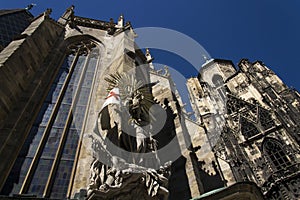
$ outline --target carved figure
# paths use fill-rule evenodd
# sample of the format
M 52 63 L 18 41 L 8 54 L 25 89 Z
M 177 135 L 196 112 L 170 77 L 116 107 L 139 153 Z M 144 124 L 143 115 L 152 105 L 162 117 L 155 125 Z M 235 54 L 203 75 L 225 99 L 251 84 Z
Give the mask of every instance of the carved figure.
M 91 171 L 90 184 L 88 190 L 90 195 L 94 191 L 101 192 L 101 199 L 115 199 L 119 197 L 130 199 L 134 198 L 139 199 L 168 199 L 169 192 L 167 188 L 170 171 L 169 165 L 162 166 L 157 170 L 140 166 L 144 161 L 141 153 L 151 152 L 155 153 L 157 149 L 157 141 L 151 137 L 150 130 L 152 126 L 145 127 L 151 120 L 150 108 L 154 103 L 150 90 L 155 83 L 145 85 L 141 81 L 137 81 L 133 76 L 123 73 L 110 74 L 105 80 L 109 83 L 108 89 L 109 93 L 103 107 L 98 117 L 95 130 L 96 134 L 109 139 L 117 145 L 123 145 L 127 143 L 131 146 L 124 150 L 130 150 L 136 153 L 140 153 L 129 162 L 112 154 L 111 156 L 111 166 L 106 166 L 96 159 L 91 166 Z M 126 115 L 128 119 L 129 130 L 133 131 L 134 137 L 126 135 L 121 128 Z M 131 196 L 131 191 L 135 191 L 135 196 Z M 112 134 L 117 134 L 117 137 L 113 137 Z M 135 141 L 133 146 L 132 137 Z M 158 158 L 156 163 L 159 163 Z
M 89 194 L 94 190 L 100 191 L 103 195 L 107 195 L 107 197 L 111 197 L 118 193 L 122 196 L 123 191 L 124 192 L 135 190 L 139 186 L 144 188 L 147 196 L 151 197 L 155 199 L 160 199 L 167 200 L 169 193 L 167 188 L 168 184 L 168 178 L 170 174 L 170 162 L 167 163 L 158 170 L 147 168 L 133 164 L 126 163 L 123 159 L 113 156 L 112 159 L 112 167 L 106 171 L 106 175 L 102 176 L 107 178 L 105 179 L 100 186 L 101 181 L 99 177 L 101 173 L 98 169 L 103 169 L 100 163 L 96 161 L 92 164 L 91 169 L 93 172 L 91 178 L 94 184 L 90 184 L 89 190 Z M 135 196 L 135 198 L 141 198 L 143 197 Z

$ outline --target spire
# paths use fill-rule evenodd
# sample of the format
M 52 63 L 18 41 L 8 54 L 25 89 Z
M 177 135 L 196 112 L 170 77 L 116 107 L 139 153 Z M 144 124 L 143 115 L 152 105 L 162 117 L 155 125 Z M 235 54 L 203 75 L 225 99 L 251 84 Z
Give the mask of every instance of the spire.
M 147 47 L 146 50 L 146 54 L 145 55 L 147 59 L 148 64 L 149 63 L 152 62 L 153 59 L 150 53 L 150 51 Z
M 154 67 L 152 62 L 154 58 L 151 56 L 150 51 L 147 47 L 146 50 L 145 56 L 147 60 L 147 61 L 149 64 L 150 68 L 154 70 Z

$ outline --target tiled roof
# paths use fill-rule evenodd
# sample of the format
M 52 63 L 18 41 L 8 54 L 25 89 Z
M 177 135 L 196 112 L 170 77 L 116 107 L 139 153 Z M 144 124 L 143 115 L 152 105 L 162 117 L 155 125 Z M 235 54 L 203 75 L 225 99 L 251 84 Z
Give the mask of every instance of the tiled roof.
M 0 10 L 0 16 L 1 16 L 14 13 L 21 12 L 25 12 L 32 16 L 33 17 L 31 13 L 27 11 L 25 10 L 27 9 L 3 9 L 5 10 Z

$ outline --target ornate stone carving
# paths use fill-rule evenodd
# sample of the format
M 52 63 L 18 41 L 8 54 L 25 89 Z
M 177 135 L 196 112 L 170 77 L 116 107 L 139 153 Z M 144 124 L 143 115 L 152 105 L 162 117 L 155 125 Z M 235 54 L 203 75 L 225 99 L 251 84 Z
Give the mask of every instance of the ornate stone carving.
M 103 139 L 101 142 L 94 138 L 93 144 L 93 148 L 98 156 L 91 165 L 90 172 L 90 183 L 88 187 L 88 199 L 162 199 L 167 200 L 169 192 L 167 188 L 170 171 L 170 163 L 167 163 L 156 170 L 152 168 L 145 167 L 148 161 L 144 160 L 143 155 L 145 153 L 156 154 L 157 142 L 151 135 L 151 126 L 147 125 L 153 120 L 151 116 L 149 109 L 154 102 L 149 89 L 156 83 L 144 84 L 136 79 L 131 75 L 122 73 L 111 74 L 105 78 L 109 85 L 107 90 L 109 93 L 104 104 L 102 109 L 99 114 L 94 132 Z M 110 145 L 117 145 L 116 149 L 121 148 L 129 152 L 134 152 L 131 157 L 124 159 L 119 156 L 118 152 L 110 152 L 108 144 L 104 143 L 111 139 Z M 99 158 L 103 157 L 110 158 L 110 162 L 102 163 Z M 160 160 L 154 156 L 156 167 L 160 166 Z M 113 140 L 111 135 L 118 135 Z M 126 131 L 121 128 L 127 127 Z M 129 133 L 134 135 L 127 135 Z
M 156 170 L 149 168 L 147 168 L 133 164 L 126 163 L 123 159 L 113 156 L 112 159 L 112 167 L 106 166 L 96 159 L 91 166 L 91 173 L 90 182 L 88 190 L 89 199 L 117 199 L 121 197 L 123 199 L 168 199 L 168 189 L 167 191 L 168 180 L 170 173 L 170 164 L 172 163 L 167 163 L 163 166 Z

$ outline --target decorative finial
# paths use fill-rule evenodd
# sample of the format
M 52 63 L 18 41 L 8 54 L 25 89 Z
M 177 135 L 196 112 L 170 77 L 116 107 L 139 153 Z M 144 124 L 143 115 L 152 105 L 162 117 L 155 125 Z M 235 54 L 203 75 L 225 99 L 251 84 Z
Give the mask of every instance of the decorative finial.
M 168 66 L 165 65 L 164 68 L 165 71 L 164 76 L 165 76 L 169 77 L 170 75 Z
M 152 62 L 154 58 L 151 56 L 150 51 L 147 47 L 146 50 L 145 56 L 147 60 L 147 61 L 149 64 L 151 69 L 154 69 L 154 67 L 152 63 Z
M 114 23 L 114 19 L 112 18 L 111 17 L 109 22 L 111 26 L 112 25 L 113 27 Z
M 71 6 L 67 8 L 63 15 L 59 18 L 58 22 L 64 25 L 70 24 L 71 28 L 72 27 L 75 25 L 73 24 L 74 18 L 74 11 L 75 7 L 76 6 L 72 5 Z
M 204 60 L 206 61 L 204 62 L 208 62 L 209 60 L 209 58 L 204 54 L 202 55 Z
M 153 59 L 150 53 L 150 51 L 147 47 L 146 50 L 146 51 L 145 55 L 148 63 L 152 62 Z
M 32 3 L 26 6 L 28 7 L 24 8 L 28 11 L 30 10 L 35 6 L 37 5 L 33 3 Z
M 124 26 L 124 17 L 122 13 L 118 19 L 117 25 L 114 27 L 119 28 L 123 28 Z
M 45 12 L 44 11 L 44 16 L 47 17 L 49 17 L 52 12 L 52 9 L 51 8 L 47 8 Z
M 146 54 L 145 54 L 148 59 L 149 55 L 151 57 L 150 51 L 147 47 L 146 49 Z

